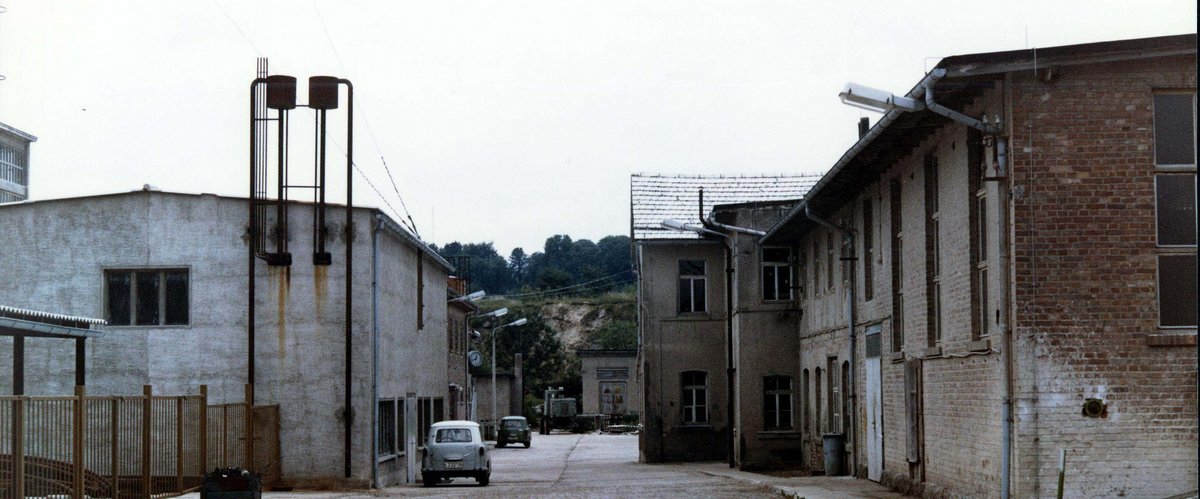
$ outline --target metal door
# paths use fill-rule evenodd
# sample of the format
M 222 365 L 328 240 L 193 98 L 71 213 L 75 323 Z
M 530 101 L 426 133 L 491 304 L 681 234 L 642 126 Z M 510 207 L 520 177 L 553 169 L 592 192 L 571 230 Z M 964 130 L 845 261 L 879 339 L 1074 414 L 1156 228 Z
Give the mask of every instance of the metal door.
M 624 415 L 626 412 L 625 393 L 626 387 L 626 382 L 599 382 L 600 400 L 600 413 L 608 415 Z
M 873 481 L 880 482 L 883 465 L 883 434 L 880 355 L 881 349 L 881 325 L 875 325 L 866 328 L 866 359 L 865 364 L 866 404 L 866 418 L 867 478 Z

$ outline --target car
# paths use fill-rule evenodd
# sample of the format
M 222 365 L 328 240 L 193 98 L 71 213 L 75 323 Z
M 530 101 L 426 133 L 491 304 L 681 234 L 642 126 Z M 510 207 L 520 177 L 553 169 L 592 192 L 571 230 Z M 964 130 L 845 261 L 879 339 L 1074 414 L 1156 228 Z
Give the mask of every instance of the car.
M 471 421 L 454 420 L 439 422 L 432 424 L 428 435 L 422 460 L 422 482 L 424 486 L 431 486 L 446 478 L 455 477 L 465 477 L 474 478 L 480 486 L 485 486 L 489 483 L 491 471 L 491 462 L 487 447 L 482 438 L 479 424 Z
M 529 448 L 531 443 L 531 431 L 526 418 L 519 416 L 508 416 L 501 419 L 500 428 L 497 437 L 496 446 L 501 448 L 510 443 L 519 443 L 523 444 L 525 448 Z

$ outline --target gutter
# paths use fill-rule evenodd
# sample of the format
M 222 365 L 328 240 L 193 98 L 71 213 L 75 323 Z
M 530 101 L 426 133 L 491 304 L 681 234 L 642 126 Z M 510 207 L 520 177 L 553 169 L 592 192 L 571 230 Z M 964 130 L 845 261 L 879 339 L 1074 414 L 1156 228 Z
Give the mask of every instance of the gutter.
M 855 323 L 855 305 L 857 297 L 856 290 L 856 267 L 854 263 L 855 238 L 853 231 L 832 223 L 812 213 L 806 201 L 802 202 L 796 209 L 803 208 L 803 215 L 810 220 L 830 229 L 841 233 L 850 247 L 849 264 L 850 279 L 846 290 L 847 296 L 847 325 L 850 369 L 847 375 L 849 383 L 847 396 L 850 398 L 849 409 L 850 428 L 844 428 L 843 431 L 849 434 L 850 447 L 854 457 L 851 461 L 851 469 L 848 474 L 853 477 L 857 469 L 857 462 L 860 456 L 858 451 L 856 427 L 857 423 L 856 412 L 857 407 L 856 388 L 857 354 Z

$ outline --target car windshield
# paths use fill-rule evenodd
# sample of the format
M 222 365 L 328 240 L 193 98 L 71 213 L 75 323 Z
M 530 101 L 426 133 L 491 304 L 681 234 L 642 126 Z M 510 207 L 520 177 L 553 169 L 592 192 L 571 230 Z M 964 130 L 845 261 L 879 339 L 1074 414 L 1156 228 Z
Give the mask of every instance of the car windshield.
M 449 428 L 447 429 L 439 429 L 436 434 L 435 440 L 437 443 L 452 442 L 464 442 L 468 443 L 472 441 L 470 430 L 465 428 Z
M 525 426 L 525 422 L 520 420 L 505 420 L 503 422 L 504 428 L 509 429 L 523 429 Z

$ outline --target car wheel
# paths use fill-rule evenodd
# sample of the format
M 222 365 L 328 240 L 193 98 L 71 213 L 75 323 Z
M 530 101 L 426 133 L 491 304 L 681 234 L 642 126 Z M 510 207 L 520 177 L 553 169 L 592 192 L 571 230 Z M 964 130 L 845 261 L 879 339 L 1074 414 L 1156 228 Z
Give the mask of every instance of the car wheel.
M 497 442 L 496 447 L 499 448 L 504 448 L 507 444 L 504 442 Z
M 422 475 L 422 482 L 423 486 L 427 487 L 431 487 L 437 483 L 438 477 L 434 473 L 428 472 L 423 472 Z
M 525 448 L 529 448 L 530 447 L 530 443 L 531 442 L 527 441 L 523 443 L 523 444 Z
M 476 478 L 477 482 L 479 486 L 488 486 L 490 479 L 490 473 L 485 471 L 480 473 Z

